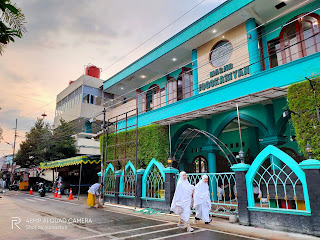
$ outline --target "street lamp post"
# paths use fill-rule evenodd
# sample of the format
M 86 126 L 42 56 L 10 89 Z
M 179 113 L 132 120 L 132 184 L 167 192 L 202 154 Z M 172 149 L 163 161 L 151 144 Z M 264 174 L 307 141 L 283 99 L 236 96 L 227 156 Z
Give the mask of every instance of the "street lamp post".
M 244 154 L 244 152 L 242 146 L 239 152 L 239 156 L 241 163 L 244 163 L 244 157 L 245 159 Z
M 168 163 L 170 168 L 172 167 L 172 160 L 171 156 L 169 156 L 167 162 Z

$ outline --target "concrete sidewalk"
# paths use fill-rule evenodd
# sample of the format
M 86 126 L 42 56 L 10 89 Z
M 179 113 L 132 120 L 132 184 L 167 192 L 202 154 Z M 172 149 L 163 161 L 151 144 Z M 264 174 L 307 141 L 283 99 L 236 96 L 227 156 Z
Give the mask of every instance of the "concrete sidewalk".
M 241 235 L 257 239 L 280 240 L 302 240 L 300 239 L 309 240 L 320 240 L 317 237 L 308 235 L 278 231 L 254 227 L 240 225 L 239 223 L 231 223 L 227 220 L 222 218 L 214 217 L 212 224 L 208 225 L 199 222 L 197 225 L 192 224 L 192 225 L 207 229 L 219 231 L 237 235 Z M 178 222 L 178 216 L 174 214 L 163 214 L 165 213 L 150 215 L 146 215 L 141 213 L 135 212 L 135 208 L 126 206 L 111 204 L 105 204 L 104 210 L 111 211 L 148 218 L 154 220 L 160 220 L 172 222 Z M 190 223 L 192 223 L 194 219 L 190 218 Z M 136 210 L 142 210 L 137 208 Z

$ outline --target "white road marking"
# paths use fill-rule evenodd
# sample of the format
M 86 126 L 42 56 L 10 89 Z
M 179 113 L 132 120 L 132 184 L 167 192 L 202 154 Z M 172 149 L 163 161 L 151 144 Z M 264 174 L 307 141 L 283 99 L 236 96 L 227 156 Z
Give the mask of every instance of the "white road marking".
M 31 199 L 24 199 L 31 202 L 37 202 L 35 200 Z
M 144 227 L 143 227 L 132 229 L 122 231 L 111 233 L 109 234 L 112 235 L 110 234 L 114 235 L 122 233 L 124 233 L 137 230 L 141 230 L 155 227 L 170 225 L 172 225 L 172 223 L 165 223 L 163 224 L 152 225 Z
M 101 234 L 101 232 L 90 228 L 88 227 L 86 227 L 79 225 L 73 223 L 72 225 L 78 228 L 92 232 L 96 234 Z
M 82 204 L 78 204 L 74 203 L 61 200 L 49 198 L 47 198 L 53 201 L 58 201 L 58 202 L 70 204 L 79 206 L 80 205 Z
M 161 237 L 157 238 L 153 238 L 152 240 L 156 240 L 165 239 L 172 238 L 184 235 L 187 235 L 194 234 L 205 231 L 208 229 L 198 229 L 193 232 L 187 232 L 176 234 L 175 234 L 168 236 Z
M 65 201 L 63 200 L 55 199 L 47 197 L 43 198 L 42 198 L 35 196 L 31 196 L 34 198 L 38 199 L 42 199 L 44 201 L 48 200 L 57 201 L 63 203 L 65 203 L 75 205 L 80 205 L 75 203 Z
M 14 199 L 22 201 L 26 200 L 31 199 L 29 198 L 36 199 L 32 201 L 35 202 L 35 200 L 46 201 L 48 200 L 57 201 L 61 203 L 65 203 L 79 206 L 80 204 L 69 202 L 62 200 L 52 198 L 48 197 L 42 197 L 34 195 L 25 194 L 24 196 L 26 197 L 22 198 L 16 198 Z M 23 194 L 16 194 L 21 196 Z M 10 197 L 12 196 L 11 194 Z
M 35 199 L 37 199 L 39 201 L 48 201 L 45 199 L 36 197 Z
M 108 209 L 101 209 L 107 212 L 110 211 L 108 212 L 112 212 L 114 213 L 126 215 L 133 216 L 140 218 L 143 218 L 156 221 L 161 222 L 170 223 L 168 222 L 172 223 L 176 223 L 176 222 L 159 219 L 157 219 L 150 217 L 148 217 L 144 215 L 140 215 L 129 213 L 124 213 L 115 211 Z
M 124 233 L 130 232 L 131 231 L 142 230 L 150 228 L 158 227 L 161 226 L 172 225 L 172 223 L 163 223 L 165 224 L 160 224 L 154 225 L 143 227 L 132 229 L 120 231 L 111 233 L 103 234 L 92 236 L 87 237 L 78 239 L 78 240 L 95 238 L 96 237 L 101 237 L 113 235 Z M 169 230 L 168 228 L 167 230 Z
M 172 228 L 164 229 L 160 230 L 156 230 L 156 231 L 149 232 L 138 234 L 133 235 L 121 238 L 117 238 L 120 239 L 128 239 L 141 236 L 153 234 L 161 232 L 164 232 L 172 230 L 179 229 L 179 227 L 174 227 Z

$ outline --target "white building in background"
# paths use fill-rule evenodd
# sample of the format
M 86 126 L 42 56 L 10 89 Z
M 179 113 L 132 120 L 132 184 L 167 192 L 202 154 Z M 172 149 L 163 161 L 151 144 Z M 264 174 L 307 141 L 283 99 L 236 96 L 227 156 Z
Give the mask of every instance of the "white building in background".
M 75 133 L 74 137 L 76 140 L 77 155 L 100 155 L 100 145 L 99 140 L 94 139 L 94 138 L 96 135 L 97 134 L 81 132 L 76 134 Z
M 0 171 L 7 171 L 9 167 L 10 169 L 11 167 L 12 162 L 13 158 L 13 155 L 11 154 L 7 155 L 5 155 L 0 158 Z
M 100 78 L 100 69 L 94 66 L 88 66 L 86 69 L 86 74 L 80 76 L 77 80 L 69 82 L 69 86 L 67 87 L 57 95 L 55 116 L 54 121 L 54 128 L 58 127 L 60 123 L 60 119 L 62 119 L 73 124 L 76 133 L 73 137 L 76 139 L 77 155 L 100 155 L 100 146 L 99 141 L 94 139 L 95 133 L 99 132 L 101 127 L 102 115 L 98 116 L 93 122 L 92 118 L 103 111 L 103 101 L 102 86 L 103 82 Z

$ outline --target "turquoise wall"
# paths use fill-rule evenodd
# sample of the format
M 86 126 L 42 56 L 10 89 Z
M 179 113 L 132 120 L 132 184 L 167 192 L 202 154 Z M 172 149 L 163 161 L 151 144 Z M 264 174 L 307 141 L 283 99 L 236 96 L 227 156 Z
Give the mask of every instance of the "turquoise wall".
M 239 113 L 254 117 L 255 119 L 259 121 L 264 125 L 266 125 L 266 115 L 263 106 L 260 104 L 255 104 L 257 105 L 252 105 L 247 107 L 241 108 L 239 108 Z M 234 110 L 230 111 L 222 112 L 224 113 L 214 115 L 212 116 L 213 126 L 212 132 L 214 133 L 220 124 L 222 122 L 232 113 L 236 114 L 236 106 L 234 106 Z
M 320 52 L 291 62 L 259 73 L 253 76 L 248 77 L 211 90 L 168 105 L 143 114 L 139 115 L 139 126 L 144 126 L 160 120 L 186 113 L 192 111 L 194 111 L 236 98 L 274 87 L 281 87 L 305 80 L 305 76 L 310 76 L 319 71 Z M 135 116 L 129 120 L 127 125 L 135 123 Z M 241 109 L 240 111 L 245 111 Z
M 277 123 L 283 121 L 283 112 L 287 107 L 287 102 L 285 97 L 271 100 L 262 105 L 261 103 L 242 108 L 240 108 L 240 115 L 245 114 L 255 120 L 258 121 L 267 129 L 267 117 L 271 115 L 273 118 L 268 120 L 274 122 L 272 129 L 268 129 L 267 136 L 274 136 L 272 135 L 277 127 Z M 178 140 L 179 134 L 181 134 L 186 127 L 196 128 L 214 133 L 220 125 L 228 119 L 227 127 L 229 122 L 235 119 L 228 116 L 235 116 L 235 110 L 232 111 L 228 111 L 211 116 L 212 124 L 208 124 L 209 119 L 200 118 L 173 125 L 171 127 L 171 134 L 174 151 L 181 140 Z M 266 146 L 260 143 L 260 139 L 266 136 L 258 127 L 250 126 L 242 129 L 242 140 L 245 144 L 243 148 L 244 153 L 251 156 L 246 161 L 252 161 Z M 201 155 L 208 159 L 208 153 L 204 151 L 201 151 L 201 148 L 211 142 L 203 136 L 200 138 L 195 138 L 190 144 L 186 150 L 182 161 L 183 169 L 191 171 L 192 161 L 196 156 Z M 237 129 L 230 131 L 222 132 L 218 137 L 229 148 L 231 152 L 239 152 L 241 144 L 240 143 L 239 133 Z M 290 136 L 294 135 L 295 133 L 290 121 L 285 124 L 286 130 L 282 136 L 287 136 L 287 141 L 277 146 L 280 147 L 286 147 L 291 149 L 298 153 L 299 153 L 299 147 L 297 143 L 290 141 Z M 223 152 L 216 152 L 223 156 Z M 274 112 L 270 113 L 270 108 Z M 194 149 L 199 149 L 198 153 Z M 266 107 L 266 103 L 270 106 Z
M 191 125 L 190 127 L 196 128 L 202 130 L 206 130 L 207 128 L 206 124 L 207 124 L 205 119 L 203 118 L 196 118 L 198 119 L 191 120 L 184 122 L 179 123 L 177 124 L 171 125 L 171 136 L 173 137 L 180 128 L 186 125 Z
M 278 37 L 280 33 L 282 28 L 280 27 L 282 26 L 288 22 L 293 18 L 299 15 L 304 13 L 311 12 L 315 9 L 319 8 L 319 1 L 314 1 L 314 2 L 303 7 L 297 9 L 297 10 L 290 13 L 281 18 L 278 19 L 264 26 L 263 31 L 268 34 L 263 36 L 263 40 L 264 48 L 265 60 L 266 68 L 269 68 L 269 58 L 266 56 L 268 55 L 267 42 L 273 39 Z M 317 10 L 313 12 L 316 13 L 320 16 L 320 10 Z
M 194 139 L 189 145 L 185 152 L 185 153 L 182 159 L 182 162 L 184 166 L 184 169 L 191 172 L 192 170 L 192 163 L 194 158 L 198 156 L 202 156 L 208 159 L 208 153 L 201 150 L 201 147 L 205 146 L 207 142 L 206 138 L 204 136 L 200 136 L 199 134 L 199 137 Z M 196 152 L 196 149 L 198 149 L 198 152 Z M 193 152 L 192 150 L 193 148 Z
M 162 77 L 162 78 L 156 80 L 142 87 L 141 90 L 145 92 L 146 91 L 154 84 L 158 85 L 161 88 L 166 87 L 166 77 Z
M 232 153 L 233 152 L 238 152 L 240 151 L 240 143 L 239 132 L 237 131 L 233 131 L 231 132 L 226 132 L 221 134 L 219 138 L 221 141 L 225 143 Z M 245 144 L 243 151 L 246 153 L 249 147 L 249 133 L 248 129 L 242 129 L 242 140 Z M 237 146 L 236 143 L 237 144 L 239 144 L 238 148 Z
M 187 113 L 193 111 L 202 111 L 199 109 L 207 107 L 270 88 L 277 87 L 284 87 L 297 82 L 303 81 L 307 77 L 319 72 L 319 68 L 320 52 L 268 70 L 269 62 L 267 57 L 265 61 L 267 70 L 255 74 L 248 77 L 191 97 L 163 107 L 139 115 L 139 127 L 148 125 L 154 122 Z M 281 121 L 283 112 L 287 107 L 286 97 L 278 99 L 270 100 L 268 104 L 272 104 L 273 108 L 268 108 L 261 104 L 256 104 L 246 107 L 240 108 L 240 114 L 249 116 L 259 122 L 263 128 L 249 127 L 243 131 L 243 137 L 245 144 L 245 152 L 249 149 L 252 156 L 256 156 L 265 146 L 260 144 L 258 140 L 266 136 L 271 137 L 274 132 L 278 122 Z M 184 125 L 188 124 L 193 127 L 214 133 L 218 128 L 231 114 L 235 114 L 236 110 L 235 105 L 233 110 L 228 111 L 211 116 L 213 126 L 209 128 L 207 119 L 201 118 L 177 124 L 171 125 L 171 136 L 173 137 Z M 272 30 L 277 26 L 281 26 L 297 15 L 319 7 L 319 0 L 297 10 L 265 26 L 263 32 L 268 34 L 263 38 L 265 57 L 267 53 L 267 41 L 275 38 L 279 35 L 281 28 L 271 33 L 267 33 Z M 126 74 L 135 69 L 141 68 L 156 52 L 159 55 L 169 49 L 169 45 L 176 41 L 178 38 L 183 39 L 182 34 L 173 38 L 153 51 L 148 56 L 141 59 L 111 79 L 108 83 L 109 85 L 121 80 L 121 74 Z M 237 130 L 232 132 L 222 133 L 220 137 L 227 145 L 234 143 L 234 148 L 229 150 L 236 152 L 240 149 L 235 147 L 238 136 Z M 299 148 L 296 142 L 290 142 L 289 137 L 295 134 L 290 122 L 289 122 L 283 135 L 288 137 L 288 141 L 279 147 L 287 147 L 299 152 Z M 189 163 L 192 159 L 198 155 L 202 155 L 207 157 L 207 153 L 194 153 L 190 152 L 192 148 L 205 145 L 201 139 L 195 139 L 190 146 L 186 153 L 185 157 Z M 166 82 L 166 76 L 153 82 L 142 88 L 142 90 L 146 90 L 153 84 L 164 85 Z M 181 70 L 178 70 L 169 75 L 175 78 L 180 74 Z M 135 123 L 135 117 L 128 120 L 128 126 Z M 199 22 L 192 27 L 193 30 L 203 24 Z M 245 1 L 231 1 L 240 3 L 238 7 Z M 173 149 L 177 143 L 173 142 Z M 104 85 L 104 89 L 108 86 Z M 269 111 L 273 111 L 271 115 Z M 320 11 L 315 12 L 320 14 Z
M 159 86 L 161 90 L 161 88 L 163 88 L 167 89 L 166 82 L 167 84 L 167 76 L 164 76 L 142 87 L 141 88 L 142 91 L 146 92 L 151 86 L 155 84 Z M 180 74 L 181 74 L 182 70 L 182 68 L 179 69 L 169 74 L 169 76 L 174 78 L 177 79 Z M 191 68 L 192 68 L 192 64 L 189 64 L 184 67 Z M 167 95 L 166 98 L 167 100 Z
M 265 26 L 265 31 L 268 33 L 267 36 L 265 36 L 266 40 L 267 41 L 271 40 L 279 36 L 280 33 L 282 28 L 280 27 L 282 26 L 288 22 L 293 18 L 300 14 L 310 12 L 314 10 L 315 9 L 319 8 L 319 1 L 314 1 L 314 2 L 303 7 L 297 9 L 297 10 L 290 13 L 266 25 Z M 314 12 L 320 15 L 320 10 L 318 10 Z M 274 32 L 270 33 L 268 32 L 272 31 Z M 275 28 L 279 28 L 275 30 L 274 31 Z
M 236 1 L 228 0 L 217 7 L 204 16 L 175 35 L 130 65 L 103 83 L 103 88 L 104 90 L 115 84 L 138 70 L 142 68 L 174 49 L 192 38 L 226 17 L 239 10 L 248 4 L 255 0 L 238 0 Z M 191 58 L 191 52 L 190 54 L 190 60 Z

